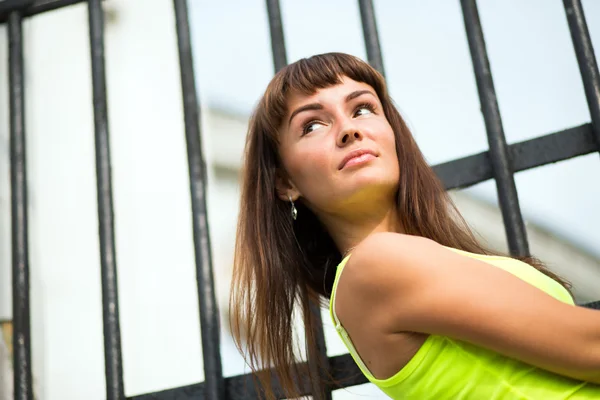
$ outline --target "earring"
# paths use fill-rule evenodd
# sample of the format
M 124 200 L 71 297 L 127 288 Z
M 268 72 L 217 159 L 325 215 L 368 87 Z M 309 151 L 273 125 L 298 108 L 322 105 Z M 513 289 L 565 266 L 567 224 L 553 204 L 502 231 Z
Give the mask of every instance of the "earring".
M 293 220 L 296 220 L 297 218 L 297 210 L 292 199 L 290 195 L 288 195 L 289 200 L 291 204 L 291 213 Z

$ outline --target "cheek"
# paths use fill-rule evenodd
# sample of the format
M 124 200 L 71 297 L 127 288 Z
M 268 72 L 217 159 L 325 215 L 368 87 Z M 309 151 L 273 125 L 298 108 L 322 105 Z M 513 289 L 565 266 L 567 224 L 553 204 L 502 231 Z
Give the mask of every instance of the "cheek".
M 385 127 L 382 127 L 380 132 L 382 133 L 378 139 L 380 146 L 380 150 L 385 154 L 387 162 L 386 164 L 388 169 L 392 173 L 397 176 L 399 172 L 398 159 L 396 148 L 396 140 L 394 135 L 393 130 L 390 125 L 386 121 Z
M 383 120 L 378 120 L 376 125 L 372 126 L 370 130 L 370 137 L 377 145 L 380 151 L 388 155 L 396 155 L 396 142 L 394 133 L 392 128 L 387 121 L 382 119 Z
M 311 148 L 299 149 L 295 152 L 294 156 L 290 158 L 288 164 L 289 172 L 295 184 L 301 192 L 305 193 L 316 190 L 320 190 L 318 187 L 320 183 L 326 182 L 331 174 L 329 170 L 331 169 L 330 160 L 324 145 L 319 148 Z

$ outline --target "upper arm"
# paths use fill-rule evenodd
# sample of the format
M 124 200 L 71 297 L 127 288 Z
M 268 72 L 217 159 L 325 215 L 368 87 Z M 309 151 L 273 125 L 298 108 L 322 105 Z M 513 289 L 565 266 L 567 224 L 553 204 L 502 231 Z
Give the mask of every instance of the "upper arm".
M 558 300 L 507 272 L 484 262 L 457 254 L 427 239 L 387 233 L 373 235 L 365 240 L 353 253 L 344 273 L 344 292 L 356 294 L 345 297 L 344 313 L 368 315 L 373 325 L 389 332 L 420 332 L 445 336 L 471 343 L 548 370 L 580 379 L 597 380 L 600 376 L 600 312 L 566 304 Z

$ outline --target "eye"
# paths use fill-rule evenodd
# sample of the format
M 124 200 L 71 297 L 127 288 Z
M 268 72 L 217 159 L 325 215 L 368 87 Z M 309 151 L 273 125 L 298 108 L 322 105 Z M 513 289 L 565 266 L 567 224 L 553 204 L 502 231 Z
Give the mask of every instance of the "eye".
M 368 103 L 366 103 L 358 106 L 355 110 L 354 115 L 355 117 L 374 113 L 374 106 Z
M 302 131 L 302 135 L 305 135 L 317 129 L 321 125 L 323 125 L 323 123 L 316 120 L 313 120 L 303 125 Z

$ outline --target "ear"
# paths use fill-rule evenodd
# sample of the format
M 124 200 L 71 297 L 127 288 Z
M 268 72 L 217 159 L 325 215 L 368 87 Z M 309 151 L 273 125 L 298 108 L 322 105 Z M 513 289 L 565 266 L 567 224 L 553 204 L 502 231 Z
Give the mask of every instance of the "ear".
M 287 174 L 278 172 L 276 176 L 276 189 L 277 195 L 280 199 L 284 201 L 289 201 L 290 197 L 294 202 L 300 197 L 300 193 L 293 183 L 287 176 Z

